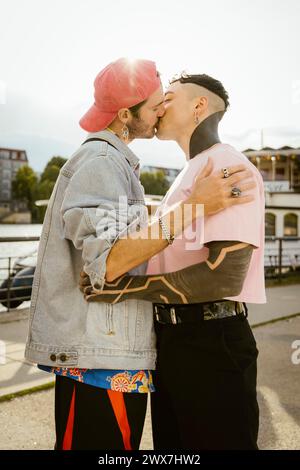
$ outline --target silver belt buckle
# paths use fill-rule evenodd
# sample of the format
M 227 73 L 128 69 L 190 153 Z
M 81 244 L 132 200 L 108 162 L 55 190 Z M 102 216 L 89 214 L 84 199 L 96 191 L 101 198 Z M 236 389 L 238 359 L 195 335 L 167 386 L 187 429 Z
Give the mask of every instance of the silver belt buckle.
M 171 318 L 172 324 L 177 324 L 177 322 L 176 313 L 174 308 L 171 308 L 170 311 Z
M 244 313 L 244 307 L 242 303 L 240 302 L 236 302 L 235 308 L 236 312 L 236 314 L 240 314 Z
M 154 308 L 156 320 L 157 320 L 159 323 L 160 319 L 158 312 L 158 309 L 156 305 L 155 304 Z

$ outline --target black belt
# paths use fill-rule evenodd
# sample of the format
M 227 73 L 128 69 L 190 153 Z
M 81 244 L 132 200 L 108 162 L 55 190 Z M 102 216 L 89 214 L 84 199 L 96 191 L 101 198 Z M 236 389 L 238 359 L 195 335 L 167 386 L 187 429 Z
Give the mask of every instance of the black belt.
M 204 303 L 184 304 L 154 304 L 153 307 L 155 320 L 159 323 L 167 324 L 190 323 L 194 323 L 199 321 L 223 319 L 226 318 L 236 316 L 247 318 L 248 314 L 246 303 L 222 300 L 220 301 Z

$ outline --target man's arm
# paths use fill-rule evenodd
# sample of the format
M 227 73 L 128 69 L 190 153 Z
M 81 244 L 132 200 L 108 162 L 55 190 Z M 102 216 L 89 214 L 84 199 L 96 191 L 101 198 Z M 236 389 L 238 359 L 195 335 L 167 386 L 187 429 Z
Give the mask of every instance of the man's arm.
M 128 176 L 110 155 L 97 155 L 93 150 L 86 148 L 86 159 L 70 178 L 68 174 L 68 170 L 62 169 L 62 176 L 67 177 L 69 181 L 65 191 L 63 200 L 60 209 L 62 235 L 73 244 L 76 249 L 81 251 L 85 271 L 89 276 L 93 285 L 103 285 L 105 281 L 106 265 L 107 257 L 114 242 L 120 231 L 128 228 L 128 224 L 133 222 L 132 217 L 127 217 L 123 220 L 119 200 L 120 196 L 128 197 L 130 189 L 130 181 Z
M 102 291 L 96 292 L 89 284 L 88 277 L 83 274 L 81 280 L 81 290 L 84 291 L 86 300 L 110 303 L 115 303 L 129 299 L 140 299 L 158 303 L 192 303 L 213 301 L 237 295 L 241 292 L 248 269 L 252 254 L 253 246 L 246 243 L 235 241 L 215 241 L 205 244 L 209 249 L 209 255 L 207 261 L 170 273 L 154 275 L 134 276 L 124 275 L 112 283 L 106 282 Z
M 212 215 L 230 206 L 242 204 L 253 201 L 254 197 L 250 194 L 241 196 L 238 198 L 231 197 L 231 190 L 233 186 L 238 185 L 243 193 L 248 190 L 253 189 L 256 185 L 251 171 L 247 169 L 245 165 L 237 165 L 229 168 L 230 177 L 224 179 L 220 170 L 212 174 L 212 161 L 209 159 L 208 163 L 197 177 L 189 197 L 184 201 L 173 206 L 164 216 L 163 219 L 171 234 L 176 237 L 200 215 L 199 210 L 204 209 L 201 215 Z M 158 222 L 154 221 L 140 231 L 132 233 L 116 242 L 108 255 L 106 267 L 106 281 L 111 282 L 147 260 L 167 247 L 167 242 L 162 234 Z M 155 239 L 152 235 L 152 233 L 159 234 Z M 190 210 L 184 210 L 188 205 Z

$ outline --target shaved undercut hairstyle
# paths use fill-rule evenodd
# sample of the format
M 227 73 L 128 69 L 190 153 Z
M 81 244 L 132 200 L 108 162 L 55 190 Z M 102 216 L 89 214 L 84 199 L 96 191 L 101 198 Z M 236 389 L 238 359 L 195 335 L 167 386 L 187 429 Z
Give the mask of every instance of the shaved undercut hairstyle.
M 178 81 L 183 84 L 187 83 L 191 83 L 202 87 L 206 89 L 220 97 L 224 101 L 225 107 L 225 112 L 229 105 L 229 96 L 223 85 L 220 81 L 213 78 L 208 75 L 204 74 L 190 74 L 182 73 L 180 77 L 170 80 L 170 84 L 174 83 Z

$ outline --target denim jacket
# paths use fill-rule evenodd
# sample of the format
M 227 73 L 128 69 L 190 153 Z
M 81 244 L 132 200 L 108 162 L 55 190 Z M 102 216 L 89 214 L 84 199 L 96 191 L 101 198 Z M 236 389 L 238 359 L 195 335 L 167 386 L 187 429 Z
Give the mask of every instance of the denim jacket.
M 56 367 L 102 368 L 109 369 L 154 369 L 156 358 L 155 337 L 151 302 L 146 301 L 130 300 L 113 305 L 95 302 L 87 303 L 79 289 L 80 270 L 84 269 L 89 275 L 93 285 L 100 288 L 104 285 L 107 256 L 117 239 L 147 222 L 147 210 L 145 205 L 143 188 L 139 181 L 139 160 L 134 153 L 111 132 L 101 131 L 87 137 L 103 139 L 107 142 L 95 141 L 84 143 L 62 167 L 48 204 L 39 245 L 37 265 L 33 282 L 28 335 L 25 353 L 25 358 L 31 362 Z M 130 271 L 130 274 L 145 274 L 146 263 Z

